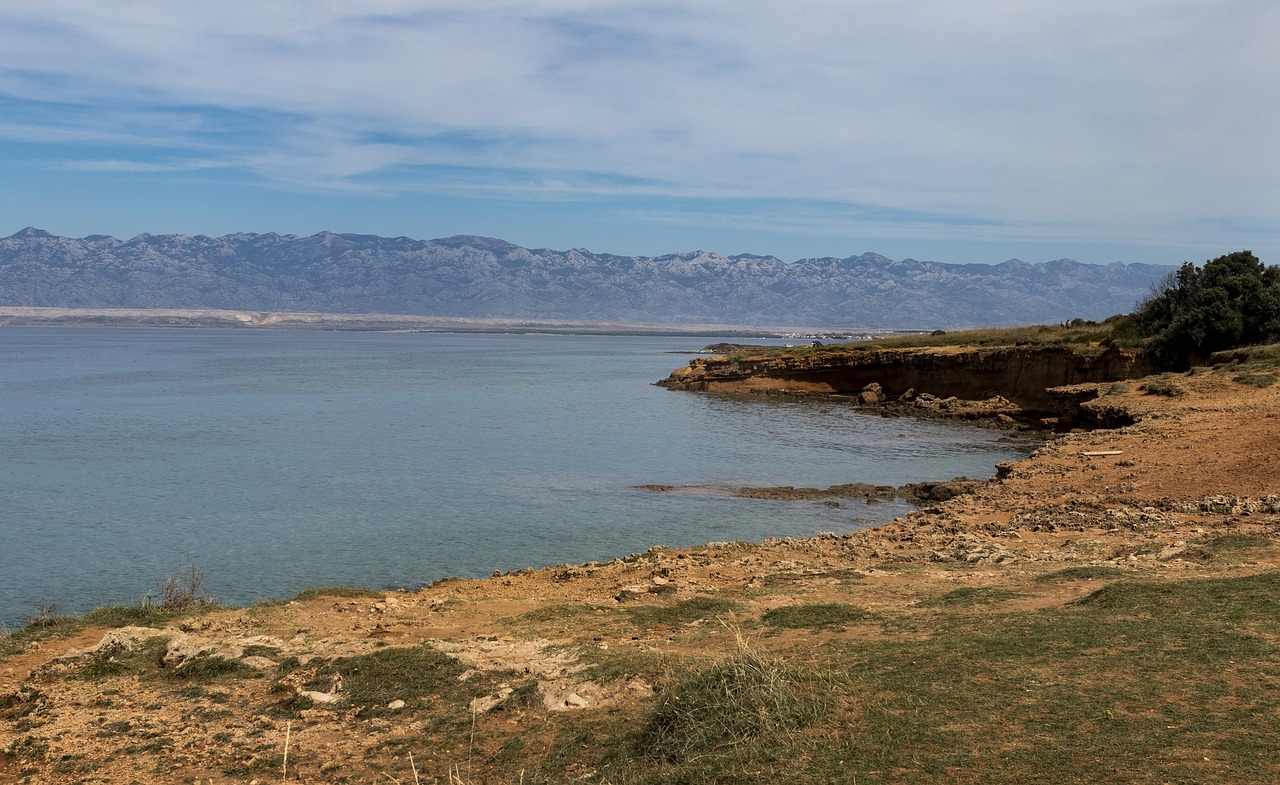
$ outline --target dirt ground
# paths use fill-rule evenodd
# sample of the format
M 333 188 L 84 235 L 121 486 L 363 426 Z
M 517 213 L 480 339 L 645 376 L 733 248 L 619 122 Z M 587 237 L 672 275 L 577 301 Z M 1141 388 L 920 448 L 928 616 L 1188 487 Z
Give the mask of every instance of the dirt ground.
M 1092 404 L 1127 410 L 1137 421 L 1121 429 L 1060 434 L 972 494 L 928 506 L 878 529 L 759 543 L 714 543 L 686 550 L 660 548 L 611 562 L 502 574 L 483 580 L 448 580 L 419 591 L 363 596 L 329 596 L 213 612 L 167 623 L 161 628 L 82 628 L 31 643 L 0 663 L 0 782 L 218 783 L 237 782 L 411 782 L 405 752 L 424 781 L 447 778 L 471 753 L 478 726 L 492 747 L 519 736 L 532 748 L 547 715 L 563 713 L 602 720 L 644 706 L 655 688 L 645 667 L 627 668 L 628 658 L 699 657 L 729 650 L 764 612 L 799 601 L 852 603 L 879 613 L 912 614 L 920 600 L 962 586 L 1016 587 L 1021 595 L 1009 603 L 1029 607 L 1063 604 L 1097 587 L 1097 581 L 1037 582 L 1034 577 L 1069 566 L 1108 565 L 1141 575 L 1240 574 L 1278 568 L 1274 549 L 1233 561 L 1196 559 L 1196 541 L 1227 532 L 1276 538 L 1280 486 L 1280 388 L 1234 383 L 1229 373 L 1203 372 L 1172 378 L 1182 395 L 1146 394 L 1140 381 L 1110 387 Z M 338 678 L 323 687 L 279 675 L 286 660 L 301 666 L 425 642 L 459 660 L 481 695 L 447 706 L 406 694 L 408 705 L 373 716 L 344 708 L 344 687 Z M 193 686 L 131 674 L 82 677 L 86 667 L 165 635 L 167 663 L 211 652 L 254 668 L 257 678 L 222 679 Z M 733 609 L 708 619 L 667 618 L 659 611 L 700 596 L 733 599 Z M 804 630 L 759 639 L 760 646 L 788 651 L 820 645 L 822 634 Z M 522 684 L 537 682 L 540 706 L 517 712 L 490 711 Z M 441 733 L 432 716 L 460 712 L 472 725 Z M 302 693 L 308 699 L 300 710 L 282 714 L 280 705 Z M 433 739 L 433 747 L 394 746 L 389 739 Z

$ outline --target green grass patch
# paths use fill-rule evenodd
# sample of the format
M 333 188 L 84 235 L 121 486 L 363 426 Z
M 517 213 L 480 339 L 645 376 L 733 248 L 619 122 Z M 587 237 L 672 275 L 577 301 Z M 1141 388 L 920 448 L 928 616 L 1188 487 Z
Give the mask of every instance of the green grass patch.
M 557 604 L 531 610 L 514 617 L 516 621 L 528 624 L 541 624 L 576 620 L 586 615 L 591 615 L 595 612 L 592 607 L 582 604 Z
M 0 634 L 0 657 L 5 657 L 20 653 L 33 643 L 59 636 L 71 635 L 82 629 L 84 625 L 78 618 L 58 616 L 29 621 L 24 627 L 14 630 L 7 630 Z
M 116 628 L 127 626 L 158 626 L 174 619 L 199 615 L 221 609 L 223 606 L 208 600 L 196 600 L 186 605 L 178 606 L 149 603 L 142 603 L 134 605 L 122 605 L 102 606 L 83 615 L 80 619 L 87 624 Z
M 602 683 L 624 681 L 639 677 L 652 682 L 663 676 L 670 671 L 671 661 L 667 655 L 632 646 L 612 646 L 607 649 L 601 649 L 595 646 L 588 646 L 575 651 L 579 660 L 586 666 L 582 672 L 583 678 Z
M 623 761 L 602 752 L 597 763 L 608 766 L 615 783 L 722 782 L 813 784 L 829 782 L 1012 785 L 1026 783 L 1081 785 L 1099 782 L 1223 783 L 1272 781 L 1280 765 L 1280 620 L 1280 573 L 1170 582 L 1118 581 L 1069 606 L 1027 611 L 981 613 L 945 605 L 929 616 L 927 635 L 896 639 L 834 638 L 806 655 L 845 678 L 817 682 L 831 709 L 782 733 L 733 737 L 713 723 L 705 732 L 691 721 L 670 746 L 657 732 L 677 725 L 674 697 L 706 680 L 715 685 L 732 679 L 695 670 L 661 693 L 650 722 L 639 737 L 667 757 L 635 747 Z M 708 717 L 732 704 L 713 686 Z M 801 670 L 799 694 L 808 692 Z
M 202 682 L 230 678 L 248 678 L 261 676 L 260 672 L 237 659 L 228 658 L 211 652 L 203 652 L 180 662 L 177 666 L 164 671 L 169 678 Z
M 317 668 L 315 677 L 308 683 L 308 690 L 328 691 L 335 676 L 341 677 L 343 697 L 348 705 L 359 707 L 367 713 L 377 713 L 394 700 L 410 701 L 425 695 L 438 694 L 453 696 L 453 700 L 464 706 L 474 696 L 467 686 L 459 683 L 458 678 L 465 669 L 457 660 L 428 646 L 386 648 L 364 655 L 336 659 Z
M 101 652 L 75 671 L 68 674 L 67 678 L 81 680 L 98 681 L 119 676 L 132 675 L 187 682 L 203 682 L 261 676 L 260 672 L 237 659 L 224 657 L 211 651 L 199 653 L 174 665 L 164 662 L 170 640 L 165 636 L 154 636 L 134 643 L 131 648 L 112 652 Z
M 783 355 L 819 355 L 837 353 L 874 351 L 882 349 L 902 349 L 936 347 L 977 347 L 990 348 L 1020 346 L 1039 347 L 1064 347 L 1085 355 L 1094 355 L 1102 352 L 1111 345 L 1137 347 L 1141 342 L 1136 336 L 1118 333 L 1115 328 L 1120 322 L 1114 318 L 1102 323 L 1076 319 L 1066 326 L 1052 325 L 1037 325 L 997 328 L 982 328 L 953 331 L 936 330 L 930 333 L 913 333 L 865 341 L 831 344 L 818 347 L 791 347 L 734 345 L 731 352 L 722 355 L 728 362 L 739 363 L 753 358 Z
M 319 587 L 306 589 L 299 592 L 293 597 L 293 601 L 304 601 L 319 598 L 348 598 L 352 599 L 369 598 L 382 598 L 385 593 L 364 587 L 348 586 L 333 586 L 331 587 Z
M 1257 346 L 1245 347 L 1212 353 L 1209 362 L 1213 365 L 1234 365 L 1243 370 L 1250 370 L 1255 371 L 1274 368 L 1280 368 L 1280 344 L 1267 344 Z
M 1177 397 L 1185 394 L 1186 390 L 1174 382 L 1169 374 L 1165 374 L 1160 376 L 1152 378 L 1138 388 L 1146 394 L 1170 397 Z
M 261 644 L 252 644 L 244 647 L 242 653 L 244 657 L 255 656 L 262 657 L 270 659 L 274 659 L 282 653 L 279 647 Z
M 840 603 L 792 604 L 775 608 L 765 613 L 762 618 L 763 623 L 776 628 L 797 629 L 812 629 L 838 627 L 865 621 L 870 615 L 867 611 L 848 604 Z
M 1278 380 L 1277 374 L 1273 373 L 1243 372 L 1232 377 L 1233 382 L 1264 388 L 1274 385 Z
M 68 674 L 67 678 L 81 680 L 96 681 L 124 675 L 159 674 L 164 668 L 163 659 L 167 650 L 169 638 L 165 636 L 155 636 L 134 642 L 131 648 L 115 652 L 100 652 L 82 667 Z
M 815 698 L 802 675 L 780 661 L 762 653 L 742 648 L 727 662 L 684 674 L 661 693 L 657 706 L 637 739 L 636 748 L 641 756 L 677 764 L 732 749 L 737 745 L 779 737 L 815 721 L 824 713 L 826 706 Z
M 512 692 L 491 710 L 496 712 L 513 711 L 527 711 L 542 706 L 542 693 L 539 685 L 535 680 L 514 688 Z
M 627 608 L 626 611 L 634 623 L 644 626 L 673 626 L 687 624 L 698 621 L 714 620 L 742 610 L 742 605 L 736 601 L 704 595 L 687 599 L 665 606 L 650 606 Z
M 1263 550 L 1273 548 L 1276 542 L 1265 537 L 1237 534 L 1228 534 L 1206 540 L 1199 544 L 1211 552 L 1217 554 L 1233 554 L 1255 550 Z
M 961 608 L 987 605 L 1027 596 L 1022 593 L 998 587 L 961 587 L 935 598 L 919 602 L 919 607 L 940 608 Z
M 1105 565 L 1089 565 L 1083 566 L 1066 568 L 1038 576 L 1034 579 L 1040 583 L 1052 583 L 1097 580 L 1105 580 L 1124 577 L 1129 573 L 1119 568 Z

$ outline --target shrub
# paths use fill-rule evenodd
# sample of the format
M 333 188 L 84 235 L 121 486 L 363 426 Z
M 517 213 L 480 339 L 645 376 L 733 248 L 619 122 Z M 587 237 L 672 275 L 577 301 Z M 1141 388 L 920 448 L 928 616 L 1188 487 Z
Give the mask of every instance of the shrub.
M 1154 287 L 1149 297 L 1139 304 L 1132 317 L 1140 332 L 1148 337 L 1147 347 L 1165 368 L 1184 369 L 1197 359 L 1204 359 L 1214 352 L 1280 338 L 1280 268 L 1265 266 L 1248 250 L 1225 255 L 1206 262 L 1201 269 L 1188 262 Z
M 203 592 L 204 572 L 194 561 L 188 560 L 186 567 L 179 568 L 158 586 L 162 608 L 173 610 L 181 610 L 205 603 L 209 600 Z
M 1165 375 L 1151 380 L 1140 387 L 1143 392 L 1150 395 L 1159 395 L 1169 397 L 1176 397 L 1185 394 L 1185 390 L 1181 387 L 1171 381 Z

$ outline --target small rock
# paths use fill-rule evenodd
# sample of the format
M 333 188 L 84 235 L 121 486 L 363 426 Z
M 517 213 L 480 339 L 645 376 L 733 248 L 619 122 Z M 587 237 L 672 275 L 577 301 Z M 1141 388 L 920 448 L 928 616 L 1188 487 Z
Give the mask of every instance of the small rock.
M 564 700 L 564 705 L 568 707 L 576 707 L 580 708 L 589 705 L 589 702 L 584 698 L 575 693 L 570 693 Z
M 270 658 L 259 656 L 248 656 L 241 659 L 244 664 L 257 670 L 264 671 L 268 671 L 278 667 L 278 663 Z
M 396 710 L 403 709 L 406 705 L 406 701 L 399 699 L 391 701 L 387 706 L 387 709 L 392 710 Z
M 301 691 L 300 695 L 309 699 L 318 704 L 329 704 L 337 702 L 341 699 L 338 696 L 328 693 L 317 691 Z

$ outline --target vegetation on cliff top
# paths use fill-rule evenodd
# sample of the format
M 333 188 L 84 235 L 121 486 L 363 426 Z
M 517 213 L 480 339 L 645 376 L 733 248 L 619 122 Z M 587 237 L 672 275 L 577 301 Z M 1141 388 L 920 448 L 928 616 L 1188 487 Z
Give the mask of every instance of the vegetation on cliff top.
M 1165 370 L 1182 370 L 1210 359 L 1216 353 L 1280 342 L 1280 267 L 1265 265 L 1247 250 L 1219 256 L 1200 267 L 1188 262 L 1152 287 L 1150 295 L 1138 303 L 1131 314 L 1118 314 L 1099 322 L 1077 319 L 1057 325 L 1039 325 L 911 334 L 865 342 L 794 348 L 770 347 L 737 347 L 739 356 L 749 349 L 752 355 L 804 354 L 878 350 L 888 348 L 965 347 L 1066 347 L 1086 355 L 1112 348 L 1146 348 Z M 1248 360 L 1260 360 L 1253 351 Z
M 1263 265 L 1250 251 L 1240 251 L 1209 260 L 1201 269 L 1187 262 L 1163 280 L 1129 318 L 1134 331 L 1145 338 L 1145 346 L 1167 368 L 1177 370 L 1206 359 L 1214 352 L 1280 341 L 1280 267 Z

